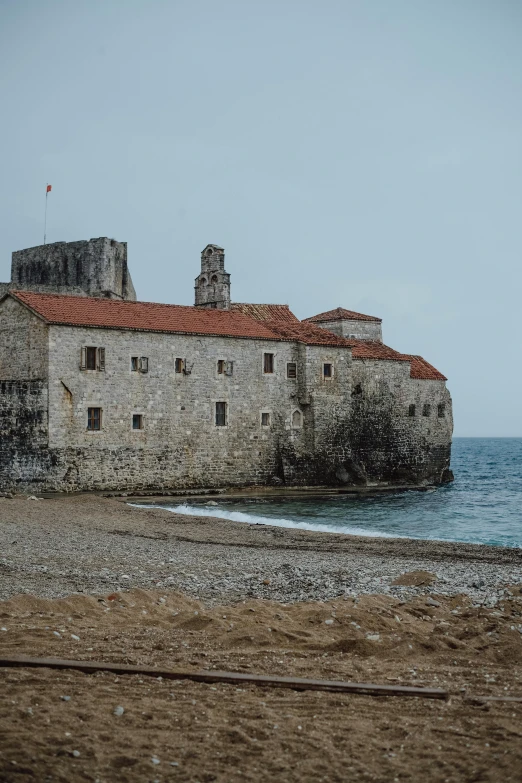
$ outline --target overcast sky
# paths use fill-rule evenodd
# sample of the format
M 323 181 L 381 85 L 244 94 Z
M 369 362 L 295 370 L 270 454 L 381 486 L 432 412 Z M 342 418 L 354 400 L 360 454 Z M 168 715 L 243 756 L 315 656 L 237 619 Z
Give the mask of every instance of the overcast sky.
M 0 0 L 0 142 L 2 169 L 0 196 L 0 281 L 9 280 L 11 251 L 42 244 L 46 182 L 50 184 L 47 242 L 105 236 L 128 242 L 130 268 L 139 299 L 191 305 L 201 250 L 208 242 L 224 246 L 234 301 L 289 303 L 300 319 L 340 305 L 384 318 L 384 342 L 401 351 L 421 354 L 447 375 L 454 400 L 455 435 L 522 436 L 522 2 L 518 0 L 92 0 Z

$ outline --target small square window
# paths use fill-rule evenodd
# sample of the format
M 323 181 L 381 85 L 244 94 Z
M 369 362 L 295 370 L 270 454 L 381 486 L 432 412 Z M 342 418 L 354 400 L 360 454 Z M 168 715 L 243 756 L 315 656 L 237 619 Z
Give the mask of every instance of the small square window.
M 143 429 L 143 418 L 142 414 L 133 414 L 132 419 L 132 429 L 135 430 L 139 430 Z
M 274 374 L 274 353 L 264 353 L 263 372 L 266 374 Z
M 216 402 L 216 406 L 215 421 L 216 426 L 226 426 L 227 422 L 227 402 Z
M 261 425 L 265 427 L 269 427 L 271 422 L 271 416 L 269 412 L 262 412 L 261 415 Z
M 330 363 L 324 363 L 323 366 L 323 377 L 328 379 L 332 378 L 333 374 L 333 365 Z
M 438 414 L 438 418 L 444 418 L 445 414 L 445 405 L 443 404 L 438 404 L 437 409 Z
M 131 357 L 131 371 L 134 372 L 138 372 L 139 368 L 139 357 L 135 356 L 137 357 Z
M 287 363 L 287 378 L 290 379 L 296 379 L 297 375 L 297 366 L 295 362 L 291 362 Z
M 225 370 L 225 364 L 226 364 L 224 360 L 218 360 L 217 365 L 217 373 L 220 374 L 224 374 Z
M 96 360 L 97 356 L 97 351 L 96 347 L 86 347 L 86 370 L 96 370 L 97 364 Z
M 415 404 L 410 404 L 408 410 L 408 415 L 411 417 L 415 417 L 416 412 L 416 408 Z
M 87 430 L 92 431 L 97 431 L 101 430 L 102 409 L 98 407 L 89 407 L 88 410 L 88 415 Z
M 431 412 L 431 408 L 430 404 L 424 404 L 423 409 L 423 416 L 428 417 L 430 416 Z
M 176 358 L 175 361 L 175 372 L 178 373 L 182 373 L 184 369 L 184 360 L 181 358 Z

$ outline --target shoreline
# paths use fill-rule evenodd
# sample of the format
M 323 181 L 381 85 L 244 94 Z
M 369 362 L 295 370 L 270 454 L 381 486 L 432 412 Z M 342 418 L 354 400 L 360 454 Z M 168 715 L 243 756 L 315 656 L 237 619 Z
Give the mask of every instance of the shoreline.
M 279 518 L 266 517 L 266 521 L 232 520 L 222 516 L 213 517 L 210 513 L 210 508 L 220 500 L 225 504 L 229 503 L 232 511 L 234 501 L 258 501 L 262 509 L 263 499 L 289 500 L 303 498 L 311 500 L 325 500 L 347 495 L 366 497 L 414 492 L 432 492 L 446 488 L 447 484 L 418 486 L 407 485 L 340 488 L 307 486 L 283 487 L 256 486 L 246 487 L 211 488 L 192 490 L 170 490 L 160 493 L 156 490 L 149 492 L 133 492 L 81 491 L 68 493 L 58 492 L 43 492 L 36 496 L 25 493 L 0 493 L 0 501 L 7 499 L 30 499 L 60 501 L 66 502 L 80 499 L 99 498 L 107 499 L 138 508 L 153 508 L 162 509 L 172 505 L 188 505 L 202 503 L 209 508 L 202 508 L 202 516 L 210 517 L 235 524 L 260 525 L 288 530 L 297 530 L 324 535 L 339 535 L 365 541 L 375 539 L 413 543 L 418 542 L 426 546 L 433 544 L 464 547 L 479 547 L 486 549 L 519 551 L 522 557 L 522 544 L 505 545 L 480 542 L 470 542 L 458 539 L 412 537 L 407 535 L 396 535 L 384 532 L 374 533 L 345 532 L 319 523 L 316 527 L 307 527 L 311 523 L 288 520 L 289 525 L 280 524 Z M 168 511 L 196 519 L 197 514 Z M 248 516 L 250 512 L 244 511 L 238 512 Z
M 346 536 L 357 539 L 384 539 L 390 541 L 403 541 L 413 542 L 417 541 L 426 544 L 434 543 L 454 545 L 453 544 L 475 547 L 491 547 L 495 549 L 518 550 L 522 552 L 522 545 L 516 544 L 509 546 L 479 542 L 471 542 L 458 539 L 432 538 L 423 538 L 419 536 L 398 535 L 382 532 L 356 532 L 351 528 L 345 531 L 338 526 L 295 521 L 295 520 L 259 516 L 246 511 L 234 512 L 232 503 L 230 513 L 237 513 L 247 517 L 252 516 L 252 519 L 237 520 L 223 515 L 224 509 L 217 509 L 215 514 L 212 510 L 213 503 L 206 503 L 207 508 L 190 505 L 189 501 L 195 499 L 186 499 L 178 508 L 189 507 L 194 511 L 177 511 L 166 502 L 142 503 L 128 501 L 129 505 L 139 508 L 163 508 L 182 516 L 192 517 L 205 516 L 246 525 L 260 525 L 288 530 L 301 530 L 305 532 Z M 201 514 L 194 513 L 200 509 Z M 227 504 L 225 499 L 223 505 Z M 315 496 L 319 498 L 324 496 Z
M 23 497 L 0 500 L 0 601 L 22 592 L 56 598 L 75 593 L 98 595 L 132 589 L 170 588 L 211 603 L 259 598 L 287 601 L 328 600 L 335 597 L 371 594 L 406 596 L 422 593 L 448 595 L 468 594 L 475 604 L 492 606 L 504 596 L 508 585 L 522 583 L 522 550 L 497 546 L 402 538 L 367 537 L 238 522 L 211 516 L 188 516 L 153 506 L 141 507 L 93 494 L 34 501 Z M 430 582 L 416 586 L 393 584 L 403 573 L 426 572 L 434 575 Z

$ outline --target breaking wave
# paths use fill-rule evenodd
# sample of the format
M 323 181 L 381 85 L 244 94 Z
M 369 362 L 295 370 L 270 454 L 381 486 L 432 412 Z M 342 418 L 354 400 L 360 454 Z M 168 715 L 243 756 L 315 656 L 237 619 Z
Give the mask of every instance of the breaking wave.
M 165 509 L 175 513 L 194 516 L 215 517 L 227 520 L 257 525 L 267 525 L 277 527 L 298 529 L 321 532 L 372 537 L 397 538 L 402 536 L 390 534 L 380 531 L 370 530 L 360 527 L 334 524 L 328 525 L 318 523 L 295 521 L 283 518 L 276 518 L 260 516 L 237 511 L 231 511 L 218 507 L 210 507 L 192 506 L 183 504 L 174 507 L 170 506 L 160 506 Z

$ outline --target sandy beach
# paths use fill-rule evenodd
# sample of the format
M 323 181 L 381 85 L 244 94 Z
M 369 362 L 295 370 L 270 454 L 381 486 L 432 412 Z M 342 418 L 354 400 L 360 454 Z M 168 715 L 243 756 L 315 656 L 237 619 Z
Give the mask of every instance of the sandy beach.
M 0 779 L 8 781 L 334 781 L 519 781 L 522 773 L 521 701 L 488 701 L 481 697 L 522 697 L 522 552 L 515 549 L 399 539 L 367 538 L 243 524 L 207 517 L 185 517 L 159 508 L 135 508 L 118 499 L 85 495 L 38 500 L 17 497 L 0 501 L 0 653 L 133 663 L 166 668 L 222 670 L 445 688 L 451 694 L 448 701 L 350 695 L 176 682 L 133 676 L 3 668 L 0 713 Z

